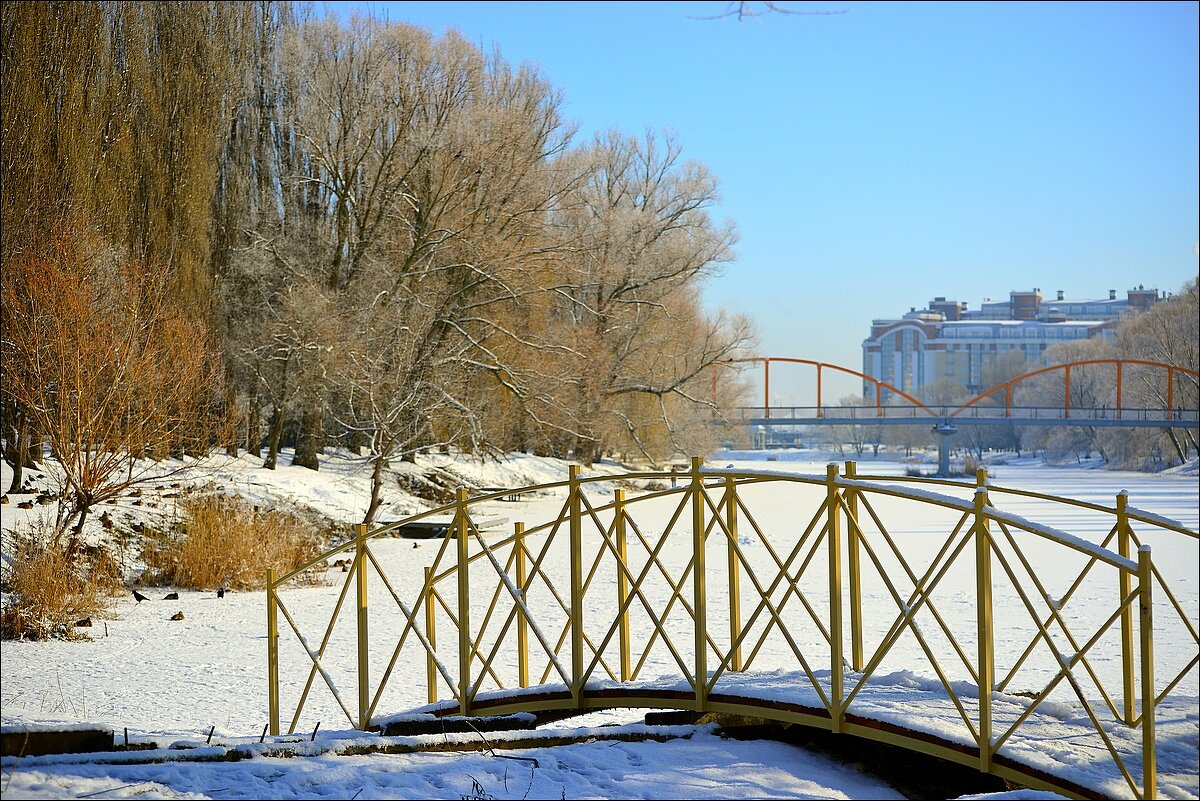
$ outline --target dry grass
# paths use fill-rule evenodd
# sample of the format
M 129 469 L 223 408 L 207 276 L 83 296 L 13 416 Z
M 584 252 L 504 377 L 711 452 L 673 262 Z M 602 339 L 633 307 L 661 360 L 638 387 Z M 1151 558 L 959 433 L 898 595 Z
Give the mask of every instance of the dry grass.
M 83 547 L 72 554 L 66 544 L 52 544 L 54 537 L 35 526 L 24 532 L 14 532 L 13 562 L 4 569 L 4 590 L 11 595 L 9 601 L 0 612 L 0 638 L 44 640 L 54 637 L 72 639 L 80 637 L 74 625 L 77 620 L 107 612 L 111 598 L 122 589 L 120 569 L 107 550 Z
M 235 591 L 264 588 L 266 569 L 273 568 L 278 572 L 289 571 L 320 553 L 324 538 L 318 526 L 295 515 L 274 511 L 261 510 L 243 500 L 222 495 L 207 495 L 190 499 L 181 504 L 184 520 L 181 530 L 148 543 L 144 553 L 150 583 L 164 583 L 187 589 L 214 589 L 221 586 Z

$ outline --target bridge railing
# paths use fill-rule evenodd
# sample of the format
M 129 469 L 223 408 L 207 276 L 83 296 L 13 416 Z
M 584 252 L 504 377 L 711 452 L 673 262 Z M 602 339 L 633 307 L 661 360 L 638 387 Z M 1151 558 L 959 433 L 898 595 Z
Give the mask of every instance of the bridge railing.
M 1050 417 L 1051 407 L 1039 407 L 1041 420 L 1070 420 L 1079 412 L 1085 414 L 1104 410 L 1080 408 L 1081 394 L 1072 392 L 1072 375 L 1078 385 L 1081 378 L 1086 382 L 1090 379 L 1098 392 L 1095 402 L 1100 403 L 1106 396 L 1114 418 L 1095 418 L 1121 420 L 1125 410 L 1150 415 L 1143 420 L 1195 427 L 1200 413 L 1196 406 L 1196 393 L 1200 372 L 1178 365 L 1138 359 L 1091 359 L 1072 362 L 1044 365 L 996 385 L 955 407 L 941 410 L 942 416 L 965 417 L 978 406 L 1005 410 L 1001 417 L 1029 417 L 1014 413 L 1014 397 L 1019 399 L 1020 389 L 1042 383 L 1036 396 L 1062 398 L 1054 410 L 1059 416 Z M 843 416 L 850 408 L 825 404 L 821 377 L 826 373 L 857 377 L 863 381 L 864 412 L 869 409 L 875 417 L 897 421 L 904 418 L 890 415 L 889 408 L 923 410 L 925 414 L 937 416 L 937 410 L 892 384 L 850 368 L 806 359 L 775 357 L 751 357 L 730 360 L 713 366 L 713 403 L 717 403 L 718 369 L 750 364 L 761 365 L 763 369 L 763 398 L 762 415 L 743 419 L 772 419 L 778 407 L 770 406 L 771 364 L 794 365 L 815 369 L 815 406 L 790 408 L 815 410 L 815 419 L 825 417 L 824 410 Z M 1127 405 L 1125 392 L 1126 384 L 1138 386 L 1145 399 L 1162 407 L 1138 410 Z
M 1196 531 L 1129 506 L 1124 495 L 1107 507 L 989 485 L 982 471 L 974 483 L 858 476 L 853 462 L 818 476 L 706 469 L 695 459 L 688 475 L 654 472 L 584 478 L 574 467 L 565 481 L 471 497 L 462 489 L 452 504 L 371 531 L 359 526 L 354 540 L 285 575 L 267 577 L 270 730 L 279 733 L 284 690 L 296 701 L 288 730 L 295 731 L 318 675 L 352 726 L 365 730 L 386 711 L 412 707 L 410 685 L 424 678 L 426 702 L 463 714 L 632 706 L 765 714 L 784 720 L 895 742 L 1030 784 L 1011 755 L 1025 738 L 1034 739 L 1041 712 L 1067 703 L 1084 712 L 1088 733 L 1121 782 L 1112 794 L 1153 798 L 1156 788 L 1155 712 L 1174 692 L 1196 689 L 1197 659 L 1155 652 L 1155 633 L 1166 625 L 1199 647 L 1194 618 L 1173 593 L 1175 581 L 1151 560 L 1151 537 L 1197 538 Z M 919 673 L 941 707 L 940 737 L 967 745 L 966 751 L 931 741 L 927 732 L 905 737 L 866 722 L 878 697 Z M 312 600 L 314 591 L 289 589 L 301 572 L 348 549 L 354 554 L 320 644 L 296 622 L 288 603 Z M 1113 522 L 1100 542 L 1088 541 L 995 506 L 999 497 L 1072 506 Z M 514 495 L 558 498 L 556 513 L 506 534 L 481 530 L 481 504 Z M 418 572 L 389 536 L 408 522 L 448 514 L 454 519 L 429 566 Z M 295 635 L 281 683 L 280 615 Z M 340 622 L 355 632 L 349 647 L 335 636 Z M 784 672 L 788 704 L 777 698 L 779 670 Z M 788 488 L 788 504 L 770 501 L 781 486 Z
M 814 406 L 778 405 L 769 407 L 737 407 L 736 420 L 800 420 L 818 423 L 825 421 L 853 421 L 863 425 L 883 424 L 898 421 L 934 422 L 940 419 L 965 420 L 993 420 L 998 423 L 1025 421 L 1100 421 L 1114 423 L 1156 423 L 1178 427 L 1195 427 L 1200 421 L 1200 412 L 1193 409 L 1131 408 L 1101 408 L 1049 406 L 1000 406 L 938 407 L 899 405 L 893 406 Z

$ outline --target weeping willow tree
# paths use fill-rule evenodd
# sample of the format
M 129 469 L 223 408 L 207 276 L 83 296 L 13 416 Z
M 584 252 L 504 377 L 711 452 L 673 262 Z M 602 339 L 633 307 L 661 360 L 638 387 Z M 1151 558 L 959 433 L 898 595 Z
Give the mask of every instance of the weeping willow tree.
M 38 283 L 18 280 L 33 262 L 70 270 L 66 253 L 110 253 L 115 263 L 138 265 L 156 275 L 154 303 L 166 303 L 202 330 L 210 323 L 212 277 L 210 231 L 219 173 L 219 160 L 239 79 L 252 8 L 249 4 L 137 2 L 25 2 L 0 5 L 0 86 L 4 132 L 0 157 L 4 190 L 0 198 L 0 271 L 3 283 L 33 294 L 20 299 L 8 292 L 8 306 L 37 306 Z M 36 444 L 47 431 L 33 428 L 44 409 L 29 407 L 35 399 L 10 392 L 29 363 L 11 357 L 10 348 L 4 362 L 3 414 L 8 461 L 19 468 L 41 457 Z M 84 372 L 99 366 L 82 361 L 114 358 L 88 347 L 64 352 Z M 1 322 L 4 340 L 10 344 L 28 333 L 13 330 L 31 318 L 7 314 Z M 114 421 L 96 418 L 94 424 L 101 429 Z

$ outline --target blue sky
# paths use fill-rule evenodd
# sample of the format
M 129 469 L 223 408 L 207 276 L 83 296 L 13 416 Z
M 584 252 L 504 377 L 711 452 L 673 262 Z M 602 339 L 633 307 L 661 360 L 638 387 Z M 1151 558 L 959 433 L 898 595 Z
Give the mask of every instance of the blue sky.
M 1061 288 L 1068 298 L 1102 297 L 1140 285 L 1173 292 L 1197 272 L 1200 208 L 1198 3 L 776 3 L 792 11 L 847 13 L 769 14 L 750 19 L 696 20 L 725 11 L 727 2 L 683 0 L 674 3 L 492 2 L 320 3 L 345 17 L 357 9 L 442 32 L 449 26 L 514 62 L 535 62 L 565 96 L 565 115 L 580 125 L 580 140 L 611 126 L 632 133 L 672 127 L 688 156 L 705 163 L 721 181 L 722 202 L 712 213 L 737 223 L 737 260 L 706 288 L 706 303 L 753 316 L 764 355 L 806 358 L 861 368 L 861 346 L 873 318 L 896 316 L 939 295 L 978 305 L 1034 286 L 1050 297 Z M 773 370 L 772 385 L 790 391 Z

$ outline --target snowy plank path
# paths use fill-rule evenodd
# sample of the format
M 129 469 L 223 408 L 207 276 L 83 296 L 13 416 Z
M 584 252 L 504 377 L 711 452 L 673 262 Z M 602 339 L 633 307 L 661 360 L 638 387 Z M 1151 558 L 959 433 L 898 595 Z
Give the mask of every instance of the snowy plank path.
M 1081 705 L 1049 700 L 1038 707 L 997 752 L 998 761 L 1059 777 L 1087 791 L 1111 798 L 1131 797 L 1131 790 Z M 851 703 L 846 720 L 872 727 L 880 723 L 889 731 L 904 733 L 960 752 L 977 755 L 977 748 L 957 709 L 940 683 L 906 670 L 872 678 Z M 1169 697 L 1155 710 L 1159 797 L 1184 799 L 1200 797 L 1197 757 L 1200 732 L 1200 703 L 1195 697 Z M 780 670 L 729 675 L 720 679 L 708 698 L 715 708 L 727 704 L 759 706 L 765 718 L 786 719 L 790 714 L 827 717 L 818 695 L 803 672 Z M 609 696 L 653 698 L 692 698 L 690 685 L 685 681 L 666 680 L 655 682 L 620 683 L 607 681 L 588 682 L 587 693 L 594 701 Z M 1105 731 L 1135 782 L 1142 785 L 1141 727 L 1129 727 L 1108 719 L 1097 710 Z M 480 693 L 475 710 L 484 715 L 490 708 L 517 699 L 571 698 L 563 684 L 549 684 L 518 690 Z M 1001 693 L 992 694 L 994 733 L 1004 733 L 1032 702 L 1029 698 Z M 978 701 L 974 688 L 955 683 L 955 691 L 973 723 L 977 723 Z M 451 701 L 417 708 L 416 713 L 457 708 Z M 861 676 L 847 673 L 844 687 L 849 694 Z M 816 673 L 828 693 L 828 671 Z M 381 722 L 410 713 L 376 719 Z

